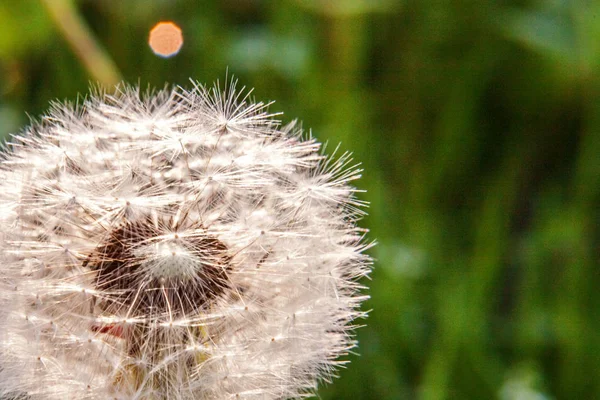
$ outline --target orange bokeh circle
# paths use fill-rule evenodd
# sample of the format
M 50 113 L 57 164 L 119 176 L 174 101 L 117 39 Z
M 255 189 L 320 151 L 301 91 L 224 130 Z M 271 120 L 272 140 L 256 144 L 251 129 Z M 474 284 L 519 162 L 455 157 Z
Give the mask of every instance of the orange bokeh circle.
M 167 22 L 160 22 L 155 25 L 150 32 L 148 41 L 151 48 L 155 54 L 164 57 L 170 57 L 178 53 L 183 44 L 183 39 L 182 30 L 174 23 L 169 21 Z

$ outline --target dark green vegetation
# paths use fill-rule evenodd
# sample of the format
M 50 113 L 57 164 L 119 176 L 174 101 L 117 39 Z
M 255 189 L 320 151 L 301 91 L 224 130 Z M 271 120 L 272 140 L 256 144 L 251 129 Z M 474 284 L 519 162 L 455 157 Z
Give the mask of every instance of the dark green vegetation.
M 88 81 L 122 79 L 145 86 L 163 86 L 165 82 L 189 86 L 189 77 L 208 83 L 224 79 L 227 68 L 261 100 L 277 99 L 271 110 L 285 110 L 284 121 L 299 117 L 321 141 L 339 142 L 362 162 L 366 172 L 359 183 L 372 207 L 364 223 L 380 244 L 371 252 L 378 259 L 370 287 L 368 326 L 357 331 L 361 346 L 340 379 L 320 390 L 322 399 L 600 399 L 600 237 L 600 2 L 509 0 L 505 1 L 283 0 L 170 1 L 166 0 L 81 0 L 71 9 L 67 0 L 0 1 L 0 133 L 14 132 L 28 123 L 25 113 L 40 115 L 53 98 L 76 100 L 76 93 L 87 93 Z M 149 29 L 160 20 L 173 20 L 181 26 L 186 40 L 180 54 L 168 60 L 155 56 L 146 45 Z M 99 60 L 86 65 L 87 55 L 72 51 L 67 39 L 69 29 L 82 41 L 81 26 L 104 48 Z

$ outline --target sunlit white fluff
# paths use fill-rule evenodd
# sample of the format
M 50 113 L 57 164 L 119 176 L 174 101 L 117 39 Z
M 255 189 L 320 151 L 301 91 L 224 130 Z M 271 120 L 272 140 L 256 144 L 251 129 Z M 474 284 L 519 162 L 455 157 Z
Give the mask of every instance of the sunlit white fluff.
M 362 252 L 370 246 L 363 239 L 365 231 L 357 227 L 364 204 L 355 198 L 351 182 L 361 176 L 347 153 L 332 159 L 321 155 L 319 142 L 303 136 L 297 124 L 281 126 L 263 103 L 254 103 L 232 84 L 224 90 L 196 85 L 192 91 L 176 89 L 141 95 L 138 89 L 124 86 L 114 95 L 95 93 L 78 107 L 57 104 L 42 121 L 11 140 L 0 169 L 0 397 L 43 399 L 280 399 L 304 397 L 313 394 L 320 380 L 329 380 L 355 342 L 352 338 L 353 320 L 363 315 L 358 306 L 366 298 L 358 281 L 369 272 L 371 259 Z

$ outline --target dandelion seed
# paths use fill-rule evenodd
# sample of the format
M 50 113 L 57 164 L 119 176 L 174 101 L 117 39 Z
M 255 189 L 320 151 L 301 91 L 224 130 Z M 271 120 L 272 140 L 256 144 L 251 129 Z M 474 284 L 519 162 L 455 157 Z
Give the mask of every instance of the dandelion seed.
M 347 153 L 334 159 L 321 155 L 319 142 L 305 136 L 295 122 L 283 127 L 267 109 L 268 104 L 251 102 L 248 92 L 236 91 L 234 82 L 224 90 L 196 85 L 193 90 L 173 89 L 142 96 L 136 88 L 123 86 L 115 95 L 97 93 L 79 107 L 56 104 L 43 121 L 13 138 L 0 166 L 0 327 L 0 396 L 34 399 L 281 399 L 306 397 L 314 393 L 320 380 L 329 380 L 355 342 L 352 321 L 365 315 L 358 308 L 366 297 L 358 280 L 369 273 L 371 260 L 364 252 L 370 245 L 364 241 L 365 231 L 355 225 L 364 212 L 351 184 L 360 174 Z

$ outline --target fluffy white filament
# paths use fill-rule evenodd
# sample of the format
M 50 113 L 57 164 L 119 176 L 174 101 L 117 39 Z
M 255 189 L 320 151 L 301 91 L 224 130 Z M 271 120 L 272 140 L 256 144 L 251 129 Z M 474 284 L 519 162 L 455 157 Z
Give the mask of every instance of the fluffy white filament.
M 355 189 L 349 184 L 361 175 L 347 153 L 332 159 L 321 155 L 319 142 L 305 137 L 294 123 L 282 127 L 263 103 L 254 103 L 232 84 L 222 92 L 218 87 L 166 90 L 141 96 L 136 88 L 122 87 L 115 96 L 96 92 L 79 107 L 56 105 L 43 120 L 12 140 L 0 166 L 0 398 L 41 399 L 283 399 L 312 395 L 319 381 L 331 379 L 342 358 L 354 345 L 352 320 L 363 315 L 358 306 L 365 298 L 358 280 L 370 272 L 370 258 L 362 252 L 368 247 L 357 224 L 363 203 L 354 197 Z

